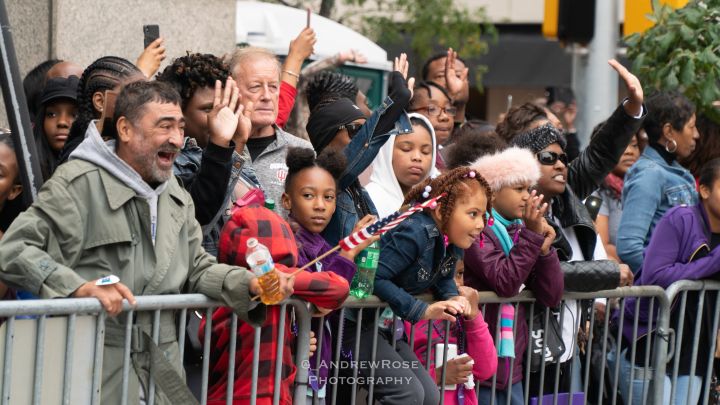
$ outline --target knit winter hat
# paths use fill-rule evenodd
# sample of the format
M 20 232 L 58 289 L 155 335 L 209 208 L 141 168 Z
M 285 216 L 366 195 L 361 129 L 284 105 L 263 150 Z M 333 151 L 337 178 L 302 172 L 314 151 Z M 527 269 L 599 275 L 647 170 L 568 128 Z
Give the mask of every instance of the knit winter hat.
M 318 155 L 336 136 L 340 126 L 345 125 L 361 118 L 366 118 L 359 108 L 351 101 L 345 98 L 341 98 L 328 104 L 319 106 L 310 114 L 306 128 L 311 142 Z
M 289 224 L 276 213 L 259 205 L 254 204 L 234 209 L 231 217 L 222 230 L 218 245 L 218 262 L 223 263 L 248 267 L 246 259 L 247 247 L 247 240 L 254 237 L 269 250 L 276 265 L 280 264 L 289 267 L 295 267 L 298 259 L 298 249 L 294 235 Z
M 527 149 L 519 147 L 512 147 L 491 155 L 487 155 L 480 158 L 473 162 L 470 166 L 479 172 L 488 182 L 493 193 L 497 192 L 504 187 L 512 186 L 523 183 L 535 184 L 540 177 L 540 167 L 532 152 Z
M 564 151 L 567 142 L 564 137 L 555 127 L 548 123 L 538 127 L 528 132 L 522 133 L 514 137 L 510 144 L 531 150 L 535 153 L 538 153 L 552 143 L 558 143 Z

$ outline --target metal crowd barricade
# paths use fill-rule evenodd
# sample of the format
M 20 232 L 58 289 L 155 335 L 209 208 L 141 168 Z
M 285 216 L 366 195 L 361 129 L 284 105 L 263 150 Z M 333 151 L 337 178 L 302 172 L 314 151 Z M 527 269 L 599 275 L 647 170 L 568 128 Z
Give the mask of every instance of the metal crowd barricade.
M 669 389 L 664 389 L 670 403 L 691 403 L 694 396 L 704 405 L 708 403 L 710 396 L 714 393 L 716 404 L 718 392 L 713 390 L 714 385 L 712 380 L 720 314 L 720 301 L 718 297 L 720 282 L 714 281 L 696 281 L 683 280 L 674 283 L 665 291 L 672 306 L 670 318 L 665 320 L 674 331 L 675 338 L 667 359 Z M 702 366 L 706 371 L 699 370 Z M 680 396 L 683 391 L 686 396 Z M 689 361 L 687 354 L 690 350 Z M 701 354 L 708 357 L 703 358 Z
M 695 396 L 705 405 L 710 397 L 713 360 L 720 317 L 719 282 L 680 281 L 664 290 L 658 287 L 629 287 L 590 293 L 565 293 L 561 308 L 578 306 L 577 312 L 563 311 L 556 315 L 536 302 L 531 293 L 525 292 L 509 299 L 487 292 L 480 293 L 481 311 L 486 314 L 491 305 L 511 304 L 515 310 L 513 330 L 525 322 L 531 337 L 534 314 L 539 314 L 546 332 L 552 316 L 574 336 L 566 347 L 571 358 L 562 370 L 542 355 L 539 372 L 531 374 L 529 366 L 534 350 L 546 354 L 546 339 L 542 339 L 542 347 L 532 347 L 530 338 L 526 351 L 515 356 L 523 356 L 522 391 L 524 404 L 649 404 L 690 403 Z M 0 328 L 0 363 L 4 367 L 0 381 L 0 404 L 96 404 L 101 403 L 103 355 L 107 334 L 107 316 L 96 299 L 65 299 L 61 300 L 0 301 L 0 316 L 6 320 Z M 358 326 L 369 319 L 373 336 L 369 361 L 377 365 L 378 321 L 387 304 L 371 297 L 364 300 L 349 299 L 339 311 L 325 318 L 311 318 L 307 303 L 295 298 L 281 304 L 280 332 L 287 327 L 286 319 L 294 319 L 297 324 L 295 386 L 291 387 L 294 404 L 303 404 L 311 397 L 314 404 L 320 402 L 311 380 L 320 365 L 326 330 L 331 338 L 332 357 L 325 397 L 325 403 L 372 404 L 377 397 L 375 385 L 359 384 L 357 364 L 342 372 L 353 381 L 349 384 L 338 383 L 341 371 L 336 365 L 341 363 L 347 349 L 359 357 L 361 329 L 344 322 L 340 329 L 337 322 L 352 310 Z M 201 295 L 139 296 L 135 309 L 126 305 L 118 320 L 132 320 L 144 313 L 153 320 L 152 338 L 158 344 L 162 317 L 171 312 L 177 323 L 177 340 L 181 356 L 187 345 L 185 331 L 191 317 L 199 310 L 206 318 L 205 341 L 210 342 L 212 326 L 211 313 L 221 304 Z M 492 405 L 510 404 L 511 383 L 499 390 L 497 373 L 485 381 L 475 381 L 477 396 L 483 389 Z M 127 403 L 131 362 L 132 326 L 125 323 L 121 403 Z M 194 392 L 202 404 L 207 403 L 210 371 L 210 345 L 204 344 L 200 380 Z M 233 404 L 235 373 L 235 354 L 239 336 L 230 333 L 226 403 Z M 252 366 L 250 403 L 256 402 L 260 354 L 260 329 L 255 327 Z M 274 367 L 273 403 L 279 403 L 284 342 L 281 332 Z M 316 334 L 318 341 L 315 364 L 308 363 L 311 319 L 318 319 Z M 424 368 L 429 368 L 433 346 L 432 327 L 428 326 Z M 440 404 L 444 403 L 446 361 L 442 361 L 439 380 Z M 642 306 L 649 321 L 645 325 L 635 316 L 632 322 L 625 322 L 625 313 L 638 314 Z M 605 317 L 598 319 L 592 308 L 606 299 Z M 154 371 L 152 366 L 147 404 L 154 404 Z M 414 352 L 416 325 L 404 332 Z M 444 328 L 445 358 L 451 325 L 445 321 Z M 229 323 L 230 330 L 237 330 L 239 320 L 233 314 Z M 500 341 L 499 315 L 493 338 L 496 343 Z M 565 374 L 571 376 L 569 389 L 562 389 Z M 370 368 L 365 382 L 372 380 L 376 369 Z M 513 376 L 514 362 L 509 362 L 508 375 Z M 526 312 L 525 320 L 519 317 L 521 305 Z M 344 347 L 343 338 L 352 343 L 353 347 Z M 419 299 L 431 302 L 429 294 Z M 647 334 L 637 332 L 646 326 Z
M 574 351 L 563 372 L 571 375 L 571 389 L 567 391 L 560 390 L 561 368 L 545 364 L 546 356 L 541 356 L 542 361 L 539 373 L 530 373 L 531 349 L 530 338 L 525 353 L 516 353 L 516 356 L 525 356 L 522 384 L 524 404 L 556 405 L 560 403 L 571 404 L 662 404 L 666 400 L 663 389 L 669 332 L 667 322 L 669 302 L 664 290 L 651 286 L 647 287 L 629 287 L 590 293 L 564 293 L 561 309 L 571 305 L 587 310 L 585 316 L 574 315 L 571 323 L 565 323 L 566 311 L 561 311 L 557 319 L 560 326 L 571 325 L 573 339 L 567 350 Z M 358 369 L 356 363 L 350 372 L 350 384 L 342 384 L 340 367 L 330 368 L 325 399 L 327 404 L 372 404 L 376 396 L 374 384 L 358 384 Z M 502 298 L 490 292 L 481 292 L 481 308 L 484 315 L 489 305 L 512 304 L 515 310 L 514 333 L 520 322 L 529 322 L 536 312 L 544 311 L 544 330 L 548 330 L 551 312 L 537 303 L 530 292 L 524 292 L 512 298 Z M 363 300 L 348 299 L 339 312 L 339 319 L 344 318 L 347 311 L 356 310 L 357 325 L 362 324 L 363 318 L 372 317 L 372 354 L 368 357 L 373 364 L 379 364 L 376 356 L 378 333 L 377 321 L 386 304 L 373 296 Z M 650 318 L 658 321 L 648 327 L 654 332 L 641 349 L 637 348 L 639 321 L 634 321 L 630 340 L 623 338 L 623 316 L 626 305 L 635 305 L 635 313 L 641 302 L 635 298 L 649 300 Z M 360 327 L 333 328 L 332 365 L 340 366 L 348 350 L 358 356 Z M 626 351 L 631 363 L 639 364 L 647 383 L 642 385 L 642 398 L 632 398 L 632 393 L 623 398 L 619 393 L 627 377 L 618 360 L 619 352 Z M 476 396 L 482 388 L 490 391 L 490 405 L 511 403 L 511 384 L 507 384 L 504 403 L 498 400 L 497 374 L 485 382 L 475 381 Z M 593 305 L 602 299 L 607 301 L 606 317 L 597 321 Z M 440 390 L 440 404 L 444 403 L 446 371 L 442 366 Z M 417 327 L 413 326 L 405 332 L 413 351 Z M 343 347 L 343 337 L 349 333 L 354 334 L 354 347 Z M 496 344 L 500 341 L 500 316 L 498 316 L 493 339 Z M 432 345 L 428 346 L 424 360 L 425 368 L 429 368 Z M 526 307 L 527 319 L 518 319 L 520 304 Z M 450 323 L 446 322 L 444 340 L 446 352 Z M 322 339 L 322 329 L 328 327 L 321 322 L 315 335 Z M 578 347 L 578 332 L 588 338 Z M 363 382 L 371 381 L 376 369 L 370 367 L 369 378 Z M 431 342 L 432 328 L 427 327 L 427 341 Z M 317 370 L 322 356 L 318 355 L 316 364 L 309 365 Z M 313 392 L 313 404 L 319 403 L 318 393 Z M 510 361 L 509 376 L 513 375 L 514 362 Z M 540 353 L 546 353 L 546 339 L 543 343 Z M 530 385 L 531 380 L 538 389 L 531 392 Z M 431 296 L 421 296 L 424 301 L 431 302 Z M 533 333 L 530 322 L 528 326 L 528 337 Z M 318 352 L 322 352 L 322 342 L 318 342 Z M 630 369 L 631 380 L 636 369 Z M 634 298 L 634 303 L 628 304 L 629 298 Z M 338 394 L 340 390 L 346 390 L 342 395 Z M 636 356 L 642 350 L 643 356 Z M 349 370 L 342 370 L 347 375 Z M 302 403 L 296 398 L 295 403 Z
M 0 362 L 3 366 L 0 404 L 101 404 L 103 353 L 105 341 L 107 316 L 96 299 L 77 299 L 0 301 L 0 317 L 6 318 L 0 330 L 1 347 Z M 187 295 L 137 296 L 137 306 L 131 308 L 125 303 L 124 312 L 117 317 L 125 321 L 125 340 L 122 370 L 122 404 L 128 403 L 128 386 L 131 363 L 130 356 L 132 341 L 131 337 L 132 323 L 126 323 L 141 313 L 152 313 L 152 339 L 158 344 L 161 315 L 170 311 L 177 321 L 179 354 L 182 358 L 186 344 L 185 333 L 189 318 L 196 311 L 203 311 L 206 318 L 205 341 L 210 342 L 213 310 L 222 305 L 200 294 Z M 306 302 L 291 298 L 281 305 L 281 319 L 279 330 L 284 330 L 286 314 L 290 306 L 297 322 L 296 359 L 297 365 L 308 358 L 309 348 L 310 316 Z M 201 388 L 195 394 L 202 405 L 207 403 L 210 351 L 210 344 L 204 344 L 203 351 Z M 237 334 L 231 332 L 226 403 L 232 405 Z M 274 404 L 279 402 L 282 351 L 286 343 L 282 341 L 284 335 L 280 333 L 275 368 Z M 251 403 L 256 402 L 260 328 L 255 328 L 253 364 L 253 373 Z M 155 370 L 151 365 L 149 391 L 145 403 L 152 405 L 155 401 Z M 305 398 L 305 386 L 297 383 L 294 393 L 295 398 Z M 307 381 L 307 370 L 298 367 L 296 381 Z M 236 330 L 239 321 L 233 313 L 229 328 Z

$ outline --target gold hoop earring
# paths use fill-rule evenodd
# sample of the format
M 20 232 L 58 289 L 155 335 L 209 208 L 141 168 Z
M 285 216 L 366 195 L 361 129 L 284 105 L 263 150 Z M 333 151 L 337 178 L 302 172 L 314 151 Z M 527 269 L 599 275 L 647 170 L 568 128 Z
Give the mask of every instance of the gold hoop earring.
M 669 153 L 675 153 L 677 150 L 678 146 L 677 142 L 673 139 L 668 140 L 670 141 L 666 141 L 665 146 L 665 150 Z M 672 144 L 673 146 L 671 151 L 671 149 L 669 145 Z

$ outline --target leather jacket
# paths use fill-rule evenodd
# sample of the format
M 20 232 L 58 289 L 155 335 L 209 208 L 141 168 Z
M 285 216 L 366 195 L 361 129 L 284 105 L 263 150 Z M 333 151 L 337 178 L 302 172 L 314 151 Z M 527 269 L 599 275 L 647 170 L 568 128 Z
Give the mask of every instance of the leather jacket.
M 641 118 L 630 117 L 623 108 L 624 101 L 612 114 L 592 137 L 588 145 L 576 159 L 569 163 L 567 183 L 577 197 L 582 201 L 597 189 L 605 178 L 617 164 L 628 145 L 632 137 L 640 128 L 647 114 L 647 110 L 644 105 Z
M 566 291 L 589 292 L 615 288 L 619 286 L 620 278 L 620 269 L 616 262 L 608 260 L 593 260 L 597 239 L 597 234 L 589 213 L 581 201 L 597 189 L 605 177 L 616 165 L 633 136 L 639 129 L 647 113 L 647 109 L 643 106 L 642 116 L 638 118 L 629 116 L 624 109 L 624 101 L 613 113 L 593 136 L 589 144 L 579 157 L 570 163 L 568 169 L 567 187 L 563 193 L 552 200 L 552 211 L 559 220 L 559 225 L 549 217 L 547 222 L 554 227 L 557 236 L 553 244 L 557 251 L 564 277 Z M 573 255 L 571 247 L 561 228 L 573 227 L 580 247 L 586 260 L 582 261 L 568 262 Z
M 549 224 L 555 229 L 556 238 L 552 245 L 556 249 L 560 263 L 560 267 L 564 275 L 565 291 L 588 292 L 613 289 L 619 286 L 620 276 L 620 269 L 616 262 L 609 260 L 593 260 L 594 253 L 597 241 L 597 235 L 590 214 L 580 200 L 576 197 L 571 188 L 567 187 L 564 193 L 554 198 L 552 204 L 553 212 L 559 220 L 559 224 L 550 218 L 546 218 Z M 569 262 L 573 255 L 572 249 L 562 229 L 572 227 L 575 232 L 581 251 L 586 260 Z

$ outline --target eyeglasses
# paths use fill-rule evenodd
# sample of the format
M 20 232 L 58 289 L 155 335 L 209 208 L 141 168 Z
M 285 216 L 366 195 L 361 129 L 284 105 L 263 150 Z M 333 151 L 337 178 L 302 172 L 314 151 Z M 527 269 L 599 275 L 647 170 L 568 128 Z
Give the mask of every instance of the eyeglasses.
M 568 164 L 568 158 L 565 153 L 559 154 L 555 152 L 548 151 L 544 151 L 536 154 L 536 156 L 540 164 L 550 166 L 555 164 L 559 159 L 566 167 Z
M 433 104 L 430 105 L 423 107 L 416 108 L 412 110 L 413 112 L 421 110 L 426 110 L 429 116 L 435 117 L 440 115 L 443 110 L 448 116 L 455 116 L 458 110 L 456 106 L 450 106 L 443 108 Z
M 345 129 L 347 132 L 350 139 L 352 139 L 357 133 L 364 124 L 362 123 L 349 123 L 344 125 L 343 125 L 338 128 L 338 131 Z

